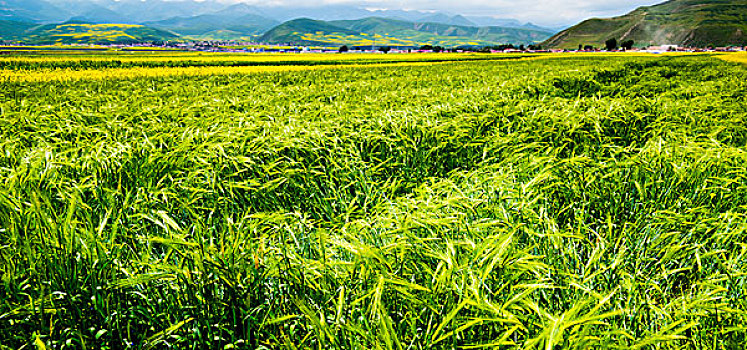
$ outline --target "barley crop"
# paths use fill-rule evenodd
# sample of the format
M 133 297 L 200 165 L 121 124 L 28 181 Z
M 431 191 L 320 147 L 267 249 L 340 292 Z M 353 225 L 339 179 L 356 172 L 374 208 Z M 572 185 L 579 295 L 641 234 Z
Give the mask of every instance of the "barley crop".
M 745 66 L 709 56 L 558 56 L 540 59 L 358 64 L 343 60 L 336 69 L 257 68 L 251 72 L 226 66 L 147 67 L 148 59 L 133 67 L 70 68 L 39 60 L 40 66 L 8 67 L 13 74 L 56 69 L 105 73 L 101 78 L 1 80 L 0 97 L 0 348 L 122 349 L 742 349 L 747 341 L 747 73 Z M 226 69 L 232 74 L 155 74 L 108 76 L 108 69 Z

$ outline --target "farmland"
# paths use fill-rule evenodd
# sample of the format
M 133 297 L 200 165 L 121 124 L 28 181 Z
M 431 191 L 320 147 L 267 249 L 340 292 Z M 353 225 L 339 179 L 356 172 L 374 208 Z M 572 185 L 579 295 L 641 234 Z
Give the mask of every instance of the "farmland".
M 447 55 L 280 55 L 250 56 L 167 54 L 24 56 L 0 57 L 0 348 L 111 349 L 682 349 L 737 349 L 747 342 L 747 70 L 744 55 L 561 55 L 551 56 Z
M 389 55 L 351 54 L 341 55 L 319 54 L 289 55 L 269 54 L 248 55 L 242 54 L 213 54 L 209 55 L 190 53 L 143 54 L 125 54 L 110 53 L 95 55 L 43 55 L 19 57 L 0 58 L 0 79 L 11 82 L 22 82 L 94 79 L 98 80 L 149 77 L 246 74 L 251 73 L 301 71 L 346 67 L 375 66 L 418 66 L 452 62 L 535 59 L 542 56 L 514 55 L 449 54 Z

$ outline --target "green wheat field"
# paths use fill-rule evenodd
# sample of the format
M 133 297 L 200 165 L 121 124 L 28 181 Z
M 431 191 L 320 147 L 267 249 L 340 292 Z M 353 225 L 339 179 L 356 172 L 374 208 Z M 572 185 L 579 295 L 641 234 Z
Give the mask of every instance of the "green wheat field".
M 747 66 L 706 55 L 672 56 L 557 55 L 530 59 L 495 59 L 381 66 L 344 66 L 302 71 L 31 81 L 16 78 L 41 67 L 4 63 L 3 73 L 14 73 L 15 79 L 0 80 L 0 349 L 546 349 L 745 349 L 747 332 Z M 54 72 L 69 75 L 87 64 L 55 62 Z

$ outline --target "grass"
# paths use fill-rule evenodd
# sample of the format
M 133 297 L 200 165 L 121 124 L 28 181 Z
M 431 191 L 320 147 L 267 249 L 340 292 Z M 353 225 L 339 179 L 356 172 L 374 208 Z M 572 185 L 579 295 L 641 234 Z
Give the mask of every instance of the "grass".
M 0 117 L 0 347 L 135 349 L 171 348 L 322 349 L 433 349 L 534 348 L 737 349 L 746 342 L 747 203 L 745 67 L 706 56 L 559 56 L 544 60 L 456 62 L 425 66 L 365 67 L 295 72 L 43 82 L 2 82 Z

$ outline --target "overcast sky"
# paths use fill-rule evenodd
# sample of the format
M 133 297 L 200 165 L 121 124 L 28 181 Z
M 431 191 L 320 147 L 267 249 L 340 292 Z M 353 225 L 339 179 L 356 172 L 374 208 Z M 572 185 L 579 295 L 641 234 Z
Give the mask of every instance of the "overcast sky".
M 537 24 L 554 26 L 558 25 L 573 24 L 581 20 L 593 17 L 609 17 L 624 14 L 640 6 L 651 5 L 662 2 L 663 0 L 522 0 L 379 0 L 263 0 L 225 0 L 232 2 L 243 2 L 255 4 L 274 5 L 309 6 L 325 4 L 342 4 L 357 5 L 370 8 L 405 9 L 416 10 L 435 10 L 468 15 L 483 15 L 504 18 L 512 18 Z

